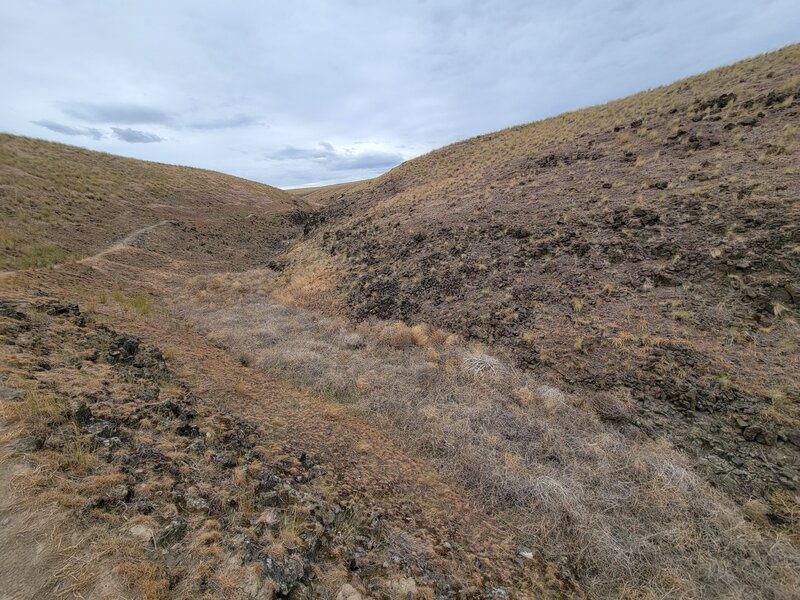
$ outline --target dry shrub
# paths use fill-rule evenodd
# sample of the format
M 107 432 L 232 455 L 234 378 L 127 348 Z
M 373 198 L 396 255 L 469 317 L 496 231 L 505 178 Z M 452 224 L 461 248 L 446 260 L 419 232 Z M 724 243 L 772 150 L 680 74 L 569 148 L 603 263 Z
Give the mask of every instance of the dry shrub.
M 37 433 L 46 431 L 51 424 L 65 422 L 66 418 L 63 413 L 63 401 L 51 392 L 35 389 L 30 389 L 25 391 L 24 399 L 20 402 L 13 401 L 4 403 L 0 414 L 11 423 L 19 423 L 27 432 Z
M 462 361 L 462 367 L 464 371 L 477 378 L 485 378 L 483 377 L 495 378 L 500 376 L 505 373 L 505 369 L 502 363 L 496 358 L 481 352 L 475 352 L 465 355 Z
M 379 338 L 381 342 L 390 347 L 401 350 L 405 349 L 411 346 L 415 345 L 415 337 L 411 328 L 401 322 L 397 322 L 382 328 Z
M 602 419 L 613 422 L 621 422 L 628 419 L 630 413 L 629 408 L 625 402 L 617 395 L 607 392 L 597 392 L 586 398 L 586 405 L 597 413 Z
M 411 327 L 411 332 L 414 343 L 417 346 L 428 346 L 431 342 L 431 329 L 429 325 L 422 323 L 423 324 L 418 324 Z
M 535 400 L 535 396 L 533 392 L 528 388 L 523 386 L 514 391 L 514 396 L 522 406 L 526 406 L 530 404 Z
M 190 289 L 186 297 L 176 299 L 184 314 L 231 351 L 251 354 L 257 367 L 274 370 L 339 399 L 374 422 L 393 430 L 396 438 L 431 461 L 444 476 L 462 486 L 490 512 L 501 514 L 523 533 L 525 543 L 555 560 L 562 556 L 594 597 L 789 599 L 796 596 L 800 555 L 789 543 L 760 532 L 745 519 L 741 510 L 694 473 L 683 457 L 665 443 L 625 434 L 600 418 L 619 414 L 622 398 L 575 398 L 516 371 L 491 355 L 466 348 L 453 337 L 450 344 L 437 345 L 438 361 L 430 361 L 429 348 L 416 346 L 411 328 L 401 324 L 366 323 L 342 332 L 341 322 L 315 317 L 258 294 L 241 297 L 233 306 L 196 301 Z M 296 525 L 290 516 L 283 534 L 289 538 Z M 349 344 L 348 332 L 357 333 L 364 344 Z
M 115 572 L 122 577 L 130 590 L 138 597 L 149 600 L 160 600 L 169 597 L 170 584 L 167 569 L 151 561 L 122 562 L 116 567 Z

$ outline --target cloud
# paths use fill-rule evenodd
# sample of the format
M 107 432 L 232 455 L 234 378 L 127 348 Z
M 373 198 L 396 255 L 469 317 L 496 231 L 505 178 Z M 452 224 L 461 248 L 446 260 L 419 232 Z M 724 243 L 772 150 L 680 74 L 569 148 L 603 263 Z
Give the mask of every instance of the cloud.
M 164 141 L 164 139 L 157 135 L 152 133 L 136 130 L 129 128 L 121 129 L 123 128 L 111 127 L 115 137 L 123 141 L 130 143 L 151 143 Z
M 0 71 L 3 75 L 3 92 L 0 96 L 0 131 L 78 141 L 90 148 L 146 159 L 219 170 L 273 184 L 290 186 L 374 176 L 401 160 L 462 139 L 617 98 L 798 41 L 799 0 L 722 0 L 657 2 L 652 0 L 569 0 L 564 2 L 512 0 L 429 0 L 403 4 L 362 1 L 247 2 L 247 9 L 207 1 L 179 0 L 159 4 L 158 19 L 152 19 L 151 2 L 118 3 L 112 11 L 100 0 L 73 2 L 0 0 Z M 169 132 L 169 143 L 131 143 L 126 140 L 150 141 Z M 53 114 L 45 112 L 51 102 L 60 100 Z M 112 135 L 111 126 L 126 133 Z M 127 127 L 144 135 L 127 134 Z M 105 134 L 100 140 L 92 127 Z
M 391 168 L 399 164 L 404 160 L 402 155 L 398 153 L 372 151 L 374 152 L 347 153 L 338 155 L 337 160 L 333 161 L 330 167 L 332 170 L 339 171 L 369 169 L 378 169 L 382 170 Z
M 205 120 L 197 120 L 188 122 L 186 127 L 190 129 L 201 130 L 212 130 L 242 128 L 252 126 L 264 125 L 261 117 L 254 115 L 238 114 L 236 115 Z
M 76 128 L 53 121 L 47 120 L 39 120 L 37 121 L 32 121 L 32 123 L 58 133 L 71 136 L 83 136 L 90 137 L 96 140 L 100 140 L 103 136 L 102 132 L 95 128 Z
M 320 142 L 316 147 L 306 148 L 287 146 L 281 150 L 266 156 L 268 160 L 279 161 L 299 161 L 310 162 L 332 171 L 365 170 L 388 169 L 404 161 L 403 155 L 398 152 L 385 151 L 368 149 L 362 150 L 345 148 L 337 149 L 331 144 L 327 142 Z
M 71 102 L 62 104 L 62 113 L 88 123 L 99 124 L 169 124 L 172 120 L 172 116 L 166 112 L 156 108 L 134 104 L 120 103 Z

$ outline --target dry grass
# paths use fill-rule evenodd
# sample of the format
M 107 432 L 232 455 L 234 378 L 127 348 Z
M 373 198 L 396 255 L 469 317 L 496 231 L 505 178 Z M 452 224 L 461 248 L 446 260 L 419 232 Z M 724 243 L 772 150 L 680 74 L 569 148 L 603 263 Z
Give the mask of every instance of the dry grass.
M 66 421 L 63 411 L 63 401 L 51 392 L 35 389 L 27 389 L 23 402 L 9 402 L 3 403 L 0 414 L 10 423 L 18 424 L 27 433 L 36 434 L 44 432 L 53 424 Z
M 243 219 L 250 213 L 276 210 L 283 212 L 307 206 L 302 200 L 276 188 L 205 170 L 140 161 L 43 141 L 0 133 L 0 270 L 40 268 L 93 254 L 118 241 L 132 230 L 165 219 L 199 214 L 210 207 L 218 214 Z
M 180 299 L 189 316 L 217 342 L 247 356 L 251 365 L 290 378 L 348 404 L 353 409 L 391 428 L 399 439 L 435 463 L 439 470 L 519 529 L 532 544 L 554 559 L 564 555 L 591 592 L 598 597 L 689 598 L 792 598 L 797 588 L 798 553 L 786 541 L 764 538 L 745 518 L 738 508 L 700 479 L 671 447 L 609 426 L 603 420 L 623 420 L 628 412 L 625 397 L 574 398 L 513 369 L 498 358 L 459 343 L 414 345 L 425 338 L 398 324 L 361 323 L 356 330 L 336 319 L 320 319 L 239 286 L 240 299 L 222 293 L 214 306 L 203 293 L 210 280 L 198 279 L 190 297 Z
M 316 207 L 321 206 L 325 206 L 329 204 L 346 193 L 351 193 L 367 187 L 372 181 L 368 179 L 359 181 L 313 187 L 300 188 L 290 189 L 286 191 Z

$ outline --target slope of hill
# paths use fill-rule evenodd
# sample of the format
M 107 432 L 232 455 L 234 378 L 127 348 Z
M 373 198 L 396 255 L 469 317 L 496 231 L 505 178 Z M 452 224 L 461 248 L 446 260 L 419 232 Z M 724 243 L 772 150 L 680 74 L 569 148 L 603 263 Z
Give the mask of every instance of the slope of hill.
M 161 234 L 170 255 L 248 265 L 263 257 L 274 240 L 289 235 L 288 220 L 275 218 L 309 207 L 306 203 L 276 188 L 205 170 L 139 161 L 33 139 L 0 133 L 0 270 L 44 266 L 97 253 L 137 231 L 164 222 Z
M 136 161 L 13 136 L 0 137 L 2 236 L 0 286 L 0 437 L 0 483 L 10 499 L 1 505 L 7 564 L 0 565 L 0 582 L 14 590 L 52 590 L 63 596 L 114 597 L 368 598 L 744 598 L 796 598 L 800 537 L 798 522 L 797 292 L 798 218 L 795 120 L 800 106 L 800 46 L 790 48 L 620 101 L 455 144 L 400 166 L 379 179 L 292 193 L 218 174 Z
M 0 279 L 0 519 L 0 588 L 15 597 L 136 598 L 359 598 L 506 597 L 586 597 L 570 571 L 523 547 L 519 534 L 464 495 L 464 491 L 378 428 L 327 395 L 301 388 L 293 378 L 268 372 L 195 332 L 197 323 L 185 318 L 183 297 L 196 277 L 223 278 L 258 265 L 256 272 L 273 272 L 266 266 L 301 233 L 307 203 L 276 189 L 218 174 L 142 162 L 6 135 L 0 160 L 4 238 Z M 240 289 L 235 280 L 213 297 Z M 243 319 L 236 326 L 253 328 Z
M 637 425 L 652 434 L 665 435 L 697 457 L 710 477 L 740 499 L 792 492 L 798 485 L 800 435 L 798 333 L 800 230 L 798 127 L 800 112 L 800 45 L 791 47 L 611 103 L 460 142 L 400 165 L 365 188 L 346 193 L 308 221 L 319 226 L 288 256 L 288 271 L 300 279 L 325 256 L 332 285 L 340 291 L 340 308 L 359 320 L 371 317 L 429 323 L 505 349 L 519 365 L 582 389 L 606 390 L 636 402 Z

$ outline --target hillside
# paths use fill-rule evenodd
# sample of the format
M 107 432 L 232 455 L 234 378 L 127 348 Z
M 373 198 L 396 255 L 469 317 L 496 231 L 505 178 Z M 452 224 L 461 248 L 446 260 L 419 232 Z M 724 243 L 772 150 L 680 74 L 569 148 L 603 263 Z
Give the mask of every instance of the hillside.
M 234 278 L 274 271 L 267 265 L 301 235 L 308 204 L 279 190 L 219 174 L 126 159 L 5 134 L 0 169 L 4 173 L 3 226 L 6 233 L 0 281 L 0 589 L 12 597 L 117 598 L 366 598 L 486 597 L 511 591 L 518 597 L 585 598 L 585 593 L 571 572 L 523 545 L 525 540 L 501 520 L 474 503 L 459 486 L 370 420 L 347 408 L 338 397 L 307 387 L 296 376 L 269 371 L 207 333 L 199 319 L 217 309 L 216 301 L 244 289 Z M 266 323 L 241 319 L 232 308 L 233 327 L 255 332 Z M 210 295 L 195 293 L 199 280 L 222 286 Z M 287 335 L 282 348 L 291 352 L 294 341 Z
M 373 317 L 431 324 L 486 344 L 502 347 L 517 365 L 577 390 L 601 390 L 635 403 L 635 425 L 652 435 L 666 437 L 696 457 L 709 478 L 741 500 L 796 491 L 800 440 L 798 332 L 800 232 L 798 129 L 800 110 L 800 45 L 791 47 L 611 103 L 460 142 L 400 165 L 365 188 L 346 193 L 308 221 L 318 226 L 288 255 L 286 270 L 301 279 L 324 264 L 330 289 L 338 290 L 339 306 L 357 321 Z
M 143 162 L 5 134 L 0 137 L 0 526 L 0 588 L 20 597 L 338 599 L 713 598 L 787 600 L 797 597 L 800 556 L 800 415 L 798 411 L 798 222 L 797 114 L 800 107 L 800 45 L 621 100 L 454 144 L 403 164 L 378 179 L 288 192 L 208 171 Z
M 95 254 L 137 230 L 163 222 L 162 231 L 153 232 L 164 237 L 170 254 L 196 261 L 193 257 L 204 256 L 205 260 L 247 265 L 264 255 L 266 244 L 288 233 L 287 222 L 273 219 L 307 207 L 304 202 L 278 189 L 214 172 L 134 160 L 38 140 L 0 133 L 0 270 L 44 266 Z

